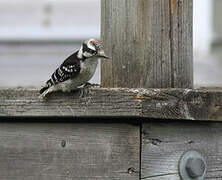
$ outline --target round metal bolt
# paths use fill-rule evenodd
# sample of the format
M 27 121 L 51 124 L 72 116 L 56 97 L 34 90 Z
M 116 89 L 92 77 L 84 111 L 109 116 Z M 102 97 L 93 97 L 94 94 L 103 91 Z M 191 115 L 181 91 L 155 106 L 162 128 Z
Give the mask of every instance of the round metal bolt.
M 202 176 L 204 173 L 206 167 L 204 161 L 202 159 L 198 158 L 189 158 L 187 161 L 187 162 L 185 166 L 187 172 L 189 176 L 189 177 L 193 178 L 197 178 Z
M 204 177 L 206 173 L 206 164 L 205 160 L 201 154 L 196 151 L 189 151 L 184 154 L 183 155 L 180 161 L 179 166 L 179 171 L 180 175 L 183 180 L 204 180 Z

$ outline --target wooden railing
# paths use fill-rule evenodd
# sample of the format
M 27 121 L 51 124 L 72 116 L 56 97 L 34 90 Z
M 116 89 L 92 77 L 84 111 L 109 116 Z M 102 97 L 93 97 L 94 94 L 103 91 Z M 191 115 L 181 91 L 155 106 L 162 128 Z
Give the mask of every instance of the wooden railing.
M 29 179 L 38 180 L 47 179 L 59 180 L 64 179 L 89 180 L 141 180 L 159 180 L 168 179 L 172 180 L 211 179 L 222 179 L 221 167 L 222 131 L 222 89 L 193 89 L 192 46 L 192 0 L 102 0 L 101 35 L 106 51 L 113 61 L 102 63 L 102 84 L 103 88 L 91 89 L 84 97 L 80 97 L 80 92 L 63 93 L 59 92 L 50 94 L 46 99 L 38 99 L 38 89 L 0 89 L 0 96 L 0 149 L 1 164 L 0 169 L 0 179 Z

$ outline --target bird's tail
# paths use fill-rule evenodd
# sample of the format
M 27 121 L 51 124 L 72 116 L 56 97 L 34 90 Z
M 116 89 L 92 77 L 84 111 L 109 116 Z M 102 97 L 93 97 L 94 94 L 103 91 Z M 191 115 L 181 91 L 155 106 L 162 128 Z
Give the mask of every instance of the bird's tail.
M 46 86 L 44 87 L 42 87 L 39 92 L 41 94 L 42 94 L 50 87 Z
M 46 95 L 47 93 L 48 95 L 49 89 L 53 84 L 53 83 L 52 79 L 49 79 L 46 83 L 46 85 L 40 89 L 39 94 L 40 92 L 40 97 L 45 97 Z

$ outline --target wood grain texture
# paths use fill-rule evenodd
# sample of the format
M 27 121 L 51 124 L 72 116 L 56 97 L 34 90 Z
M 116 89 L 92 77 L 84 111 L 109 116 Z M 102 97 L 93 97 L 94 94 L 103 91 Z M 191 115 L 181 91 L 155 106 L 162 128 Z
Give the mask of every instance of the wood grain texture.
M 166 88 L 170 87 L 189 88 L 193 87 L 192 51 L 192 0 L 137 0 L 102 0 L 101 3 L 102 10 L 101 27 L 101 38 L 104 43 L 105 48 L 112 60 L 112 63 L 102 62 L 101 75 L 102 87 L 118 87 L 141 88 Z
M 79 92 L 63 93 L 59 92 L 51 94 L 47 99 L 43 100 L 38 98 L 38 90 L 32 89 L 0 89 L 0 117 L 146 117 L 151 118 L 174 119 L 199 120 L 215 120 L 222 121 L 222 90 L 214 90 L 202 89 L 198 90 L 184 89 L 138 89 L 116 88 L 96 88 L 94 89 L 89 89 L 89 93 L 83 98 L 79 97 Z
M 0 180 L 10 180 L 14 179 L 19 180 L 87 180 L 117 180 L 121 179 L 128 180 L 139 180 L 139 159 L 140 135 L 138 126 L 118 123 L 119 124 L 97 123 L 84 123 L 80 124 L 72 123 L 73 124 L 65 123 L 61 124 L 51 123 L 1 123 L 0 126 L 0 158 Z M 130 175 L 128 172 L 128 168 L 134 168 L 134 170 Z
M 222 123 L 208 122 L 197 123 L 195 122 L 185 122 L 181 123 L 175 122 L 166 122 L 168 123 L 160 122 L 157 123 L 151 122 L 143 124 L 142 135 L 142 145 L 141 168 L 141 179 L 148 180 L 164 180 L 168 179 L 173 180 L 180 180 L 178 172 L 178 164 L 181 157 L 185 152 L 191 150 L 195 150 L 201 153 L 204 157 L 207 163 L 207 171 L 205 179 L 222 179 L 221 163 L 222 159 L 222 145 L 221 141 L 222 135 Z
M 59 92 L 51 94 L 45 99 L 40 99 L 39 96 L 38 90 L 34 89 L 26 90 L 28 89 L 6 89 L 4 90 L 0 90 L 0 116 L 8 117 L 13 116 L 26 117 L 24 116 L 39 117 L 94 117 L 109 116 L 107 117 L 118 116 L 138 116 L 141 109 L 141 104 L 135 100 L 130 92 L 123 90 L 123 91 L 116 89 L 111 90 L 93 89 L 89 90 L 89 93 L 82 99 L 79 92 L 65 93 Z
M 192 88 L 193 86 L 193 17 L 193 0 L 173 0 L 173 7 L 174 9 L 170 15 L 171 29 L 170 34 L 171 32 L 171 62 L 172 68 L 171 66 L 172 72 L 172 87 L 187 88 Z

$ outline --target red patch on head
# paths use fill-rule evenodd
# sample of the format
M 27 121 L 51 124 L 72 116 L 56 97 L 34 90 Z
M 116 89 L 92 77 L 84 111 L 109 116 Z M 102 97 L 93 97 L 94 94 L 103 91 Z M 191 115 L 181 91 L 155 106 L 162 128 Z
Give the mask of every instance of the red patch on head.
M 98 46 L 99 42 L 95 40 L 92 40 L 91 43 L 96 46 L 97 44 Z

